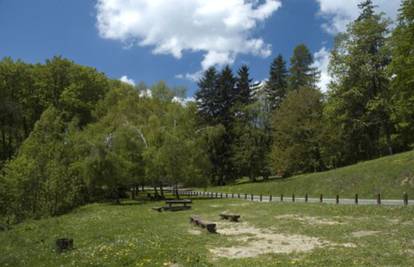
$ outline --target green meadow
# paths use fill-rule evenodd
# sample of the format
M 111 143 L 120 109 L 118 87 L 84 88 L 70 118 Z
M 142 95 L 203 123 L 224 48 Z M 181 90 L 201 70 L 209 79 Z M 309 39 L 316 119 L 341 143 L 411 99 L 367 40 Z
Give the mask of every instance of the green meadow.
M 0 232 L 0 266 L 178 266 L 351 266 L 414 266 L 414 207 L 341 206 L 312 204 L 264 203 L 255 203 L 239 200 L 216 200 L 194 199 L 192 210 L 176 212 L 156 212 L 150 208 L 163 204 L 156 202 L 123 201 L 122 205 L 106 204 L 93 204 L 82 207 L 66 215 L 39 220 L 30 220 L 14 226 L 9 230 Z M 217 234 L 212 234 L 201 228 L 189 223 L 189 217 L 194 214 L 217 223 Z M 54 242 L 59 237 L 74 238 L 74 250 L 60 253 L 56 252 Z M 218 215 L 223 211 L 241 214 L 241 222 L 235 223 L 221 220 Z

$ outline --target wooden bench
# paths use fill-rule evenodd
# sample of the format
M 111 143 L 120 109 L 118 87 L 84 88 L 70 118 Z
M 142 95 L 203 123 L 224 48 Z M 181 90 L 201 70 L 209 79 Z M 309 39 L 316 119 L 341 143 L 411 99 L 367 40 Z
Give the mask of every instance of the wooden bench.
M 212 233 L 216 233 L 216 225 L 215 223 L 202 220 L 200 217 L 193 215 L 194 216 L 190 216 L 190 223 L 192 223 L 208 230 L 208 232 Z
M 180 200 L 168 200 L 164 202 L 170 207 L 172 207 L 172 205 L 179 204 L 184 206 L 185 207 L 188 205 L 186 204 L 191 204 L 192 202 L 192 200 L 190 199 L 184 199 Z
M 234 222 L 238 222 L 240 217 L 240 215 L 236 214 L 220 213 L 220 217 L 223 219 L 227 219 Z
M 169 206 L 158 207 L 154 207 L 151 209 L 158 211 L 158 212 L 167 211 L 178 211 L 191 209 L 191 206 L 187 205 L 192 203 L 192 200 L 188 199 L 185 199 L 181 200 L 168 200 L 164 202 Z M 179 206 L 172 206 L 174 205 L 181 205 Z

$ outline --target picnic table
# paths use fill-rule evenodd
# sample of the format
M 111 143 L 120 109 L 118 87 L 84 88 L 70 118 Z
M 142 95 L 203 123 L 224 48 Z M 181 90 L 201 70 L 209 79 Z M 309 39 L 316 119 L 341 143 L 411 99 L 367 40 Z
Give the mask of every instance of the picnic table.
M 155 207 L 152 209 L 159 211 L 159 212 L 164 211 L 179 211 L 184 210 L 191 209 L 191 205 L 192 201 L 191 199 L 185 199 L 181 200 L 166 200 L 165 203 L 169 206 L 159 207 Z
M 171 207 L 176 204 L 181 204 L 179 205 L 187 206 L 187 204 L 191 204 L 192 202 L 192 200 L 190 199 L 184 199 L 182 200 L 169 200 L 165 201 L 166 204 L 170 207 Z

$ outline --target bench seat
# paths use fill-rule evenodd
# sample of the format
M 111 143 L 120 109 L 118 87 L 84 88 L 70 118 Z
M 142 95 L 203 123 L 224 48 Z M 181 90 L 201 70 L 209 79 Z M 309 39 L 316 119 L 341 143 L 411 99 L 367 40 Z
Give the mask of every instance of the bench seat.
M 224 213 L 220 213 L 220 217 L 223 219 L 227 219 L 234 222 L 238 222 L 240 218 L 240 215 L 238 214 L 232 214 Z
M 205 221 L 203 220 L 198 216 L 192 215 L 194 216 L 190 216 L 190 222 L 194 224 L 203 227 L 201 228 L 205 228 L 211 233 L 216 233 L 216 224 L 212 222 Z

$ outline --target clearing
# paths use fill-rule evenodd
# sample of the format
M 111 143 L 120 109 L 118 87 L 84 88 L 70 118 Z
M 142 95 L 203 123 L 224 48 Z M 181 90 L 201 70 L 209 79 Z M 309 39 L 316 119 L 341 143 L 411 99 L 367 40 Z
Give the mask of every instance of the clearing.
M 194 199 L 192 210 L 159 213 L 151 209 L 154 205 L 163 203 L 146 202 L 148 203 L 130 202 L 126 205 L 94 204 L 82 207 L 69 214 L 58 217 L 34 221 L 28 221 L 13 227 L 12 230 L 0 232 L 0 266 L 177 266 L 372 266 L 414 266 L 414 207 L 338 206 L 331 205 L 246 202 L 234 199 L 222 200 L 202 200 Z M 189 223 L 189 218 L 193 213 L 217 224 L 217 234 L 210 234 L 205 230 Z M 74 238 L 74 250 L 59 254 L 54 251 L 54 240 L 60 237 Z M 221 212 L 237 213 L 241 215 L 241 221 L 237 223 L 221 220 L 219 216 Z

